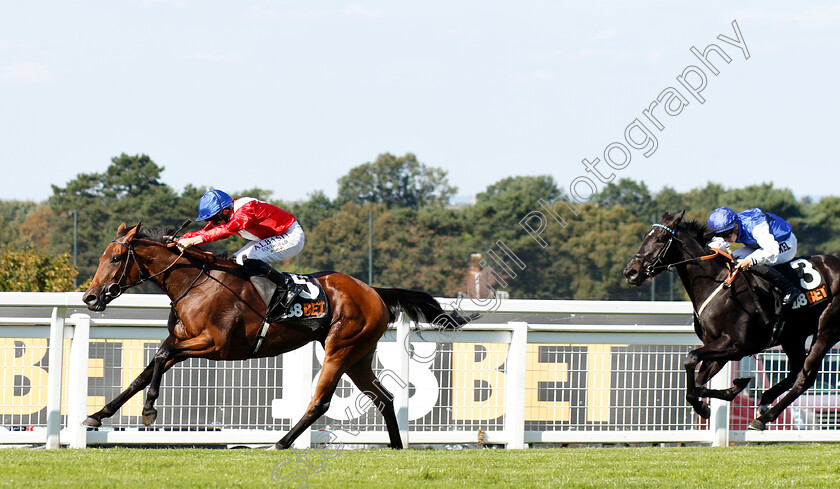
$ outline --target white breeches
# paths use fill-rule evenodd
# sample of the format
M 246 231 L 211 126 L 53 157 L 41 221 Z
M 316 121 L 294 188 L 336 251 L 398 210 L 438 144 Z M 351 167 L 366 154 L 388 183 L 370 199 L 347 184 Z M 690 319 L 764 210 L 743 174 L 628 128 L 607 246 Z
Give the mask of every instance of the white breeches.
M 779 254 L 774 258 L 768 259 L 764 264 L 772 266 L 786 263 L 792 260 L 796 255 L 798 242 L 795 235 L 792 232 L 788 239 L 779 243 Z M 745 246 L 733 252 L 732 256 L 736 259 L 750 258 L 755 253 L 763 257 L 764 250 L 752 248 Z
M 234 261 L 241 265 L 245 259 L 254 259 L 269 263 L 285 260 L 295 256 L 303 250 L 305 239 L 303 230 L 297 220 L 286 232 L 280 235 L 256 241 L 251 241 L 234 254 Z

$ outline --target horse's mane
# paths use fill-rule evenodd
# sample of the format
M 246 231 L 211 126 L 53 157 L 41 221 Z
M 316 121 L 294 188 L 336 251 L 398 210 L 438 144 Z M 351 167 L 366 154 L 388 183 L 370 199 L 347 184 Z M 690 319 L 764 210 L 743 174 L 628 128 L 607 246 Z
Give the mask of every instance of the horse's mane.
M 168 236 L 172 236 L 176 231 L 176 229 L 171 227 L 153 226 L 148 227 L 143 227 L 136 233 L 136 238 L 144 239 L 164 244 L 169 242 Z
M 707 226 L 701 222 L 694 220 L 685 220 L 680 224 L 686 229 L 688 233 L 692 235 L 696 240 L 705 245 L 709 238 L 709 230 Z
M 173 236 L 177 231 L 174 227 L 156 226 L 140 227 L 134 239 L 142 239 L 166 245 L 170 242 L 169 237 Z M 226 252 L 211 254 L 217 261 L 231 260 L 230 253 Z M 128 232 L 128 227 L 116 235 L 119 237 L 123 236 Z M 200 253 L 211 253 L 198 246 L 195 251 L 200 251 Z

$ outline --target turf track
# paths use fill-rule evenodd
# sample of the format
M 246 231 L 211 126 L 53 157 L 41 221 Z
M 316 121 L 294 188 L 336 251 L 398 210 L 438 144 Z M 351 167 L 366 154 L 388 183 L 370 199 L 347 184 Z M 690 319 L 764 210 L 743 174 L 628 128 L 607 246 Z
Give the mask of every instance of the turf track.
M 667 487 L 718 488 L 738 487 L 773 488 L 840 487 L 840 445 L 773 445 L 720 448 L 698 447 L 640 447 L 536 449 L 518 451 L 498 450 L 364 450 L 343 450 L 333 459 L 325 460 L 311 451 L 299 452 L 301 459 L 295 461 L 295 452 L 271 452 L 253 449 L 225 450 L 170 449 L 164 450 L 128 449 L 123 448 L 49 451 L 34 449 L 0 449 L 0 487 L 34 487 L 195 488 L 281 487 L 272 480 L 272 471 L 276 480 L 292 475 L 283 487 L 299 487 L 304 481 L 295 470 L 306 474 L 306 487 L 312 488 L 495 487 Z M 304 455 L 309 455 L 313 468 L 309 468 L 303 460 Z M 289 465 L 277 466 L 285 460 Z

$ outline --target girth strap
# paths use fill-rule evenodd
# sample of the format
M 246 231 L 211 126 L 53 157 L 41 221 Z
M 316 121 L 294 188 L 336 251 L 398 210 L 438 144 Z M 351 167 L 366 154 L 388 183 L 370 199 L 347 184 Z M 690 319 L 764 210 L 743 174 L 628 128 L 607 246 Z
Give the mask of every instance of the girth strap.
M 255 343 L 250 352 L 248 356 L 250 358 L 255 356 L 260 349 L 267 335 L 270 325 L 268 321 L 264 319 L 261 328 L 259 332 Z

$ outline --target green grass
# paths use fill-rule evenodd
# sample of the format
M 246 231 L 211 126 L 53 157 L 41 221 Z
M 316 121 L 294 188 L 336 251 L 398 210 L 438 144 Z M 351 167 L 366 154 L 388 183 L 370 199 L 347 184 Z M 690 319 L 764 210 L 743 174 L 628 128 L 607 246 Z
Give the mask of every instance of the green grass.
M 840 487 L 840 445 L 773 445 L 720 448 L 698 447 L 567 448 L 559 449 L 446 451 L 442 450 L 344 450 L 333 459 L 325 460 L 311 451 L 306 452 L 319 472 L 309 469 L 302 460 L 295 460 L 295 452 L 270 452 L 261 450 L 131 449 L 124 448 L 73 450 L 0 449 L 0 487 L 188 488 L 281 487 L 272 482 L 272 471 L 285 457 L 290 457 L 288 466 L 277 468 L 275 476 L 278 480 L 299 470 L 306 474 L 308 488 L 356 488 L 547 487 L 602 488 L 615 487 L 768 488 Z M 303 478 L 291 480 L 284 487 L 297 487 Z

